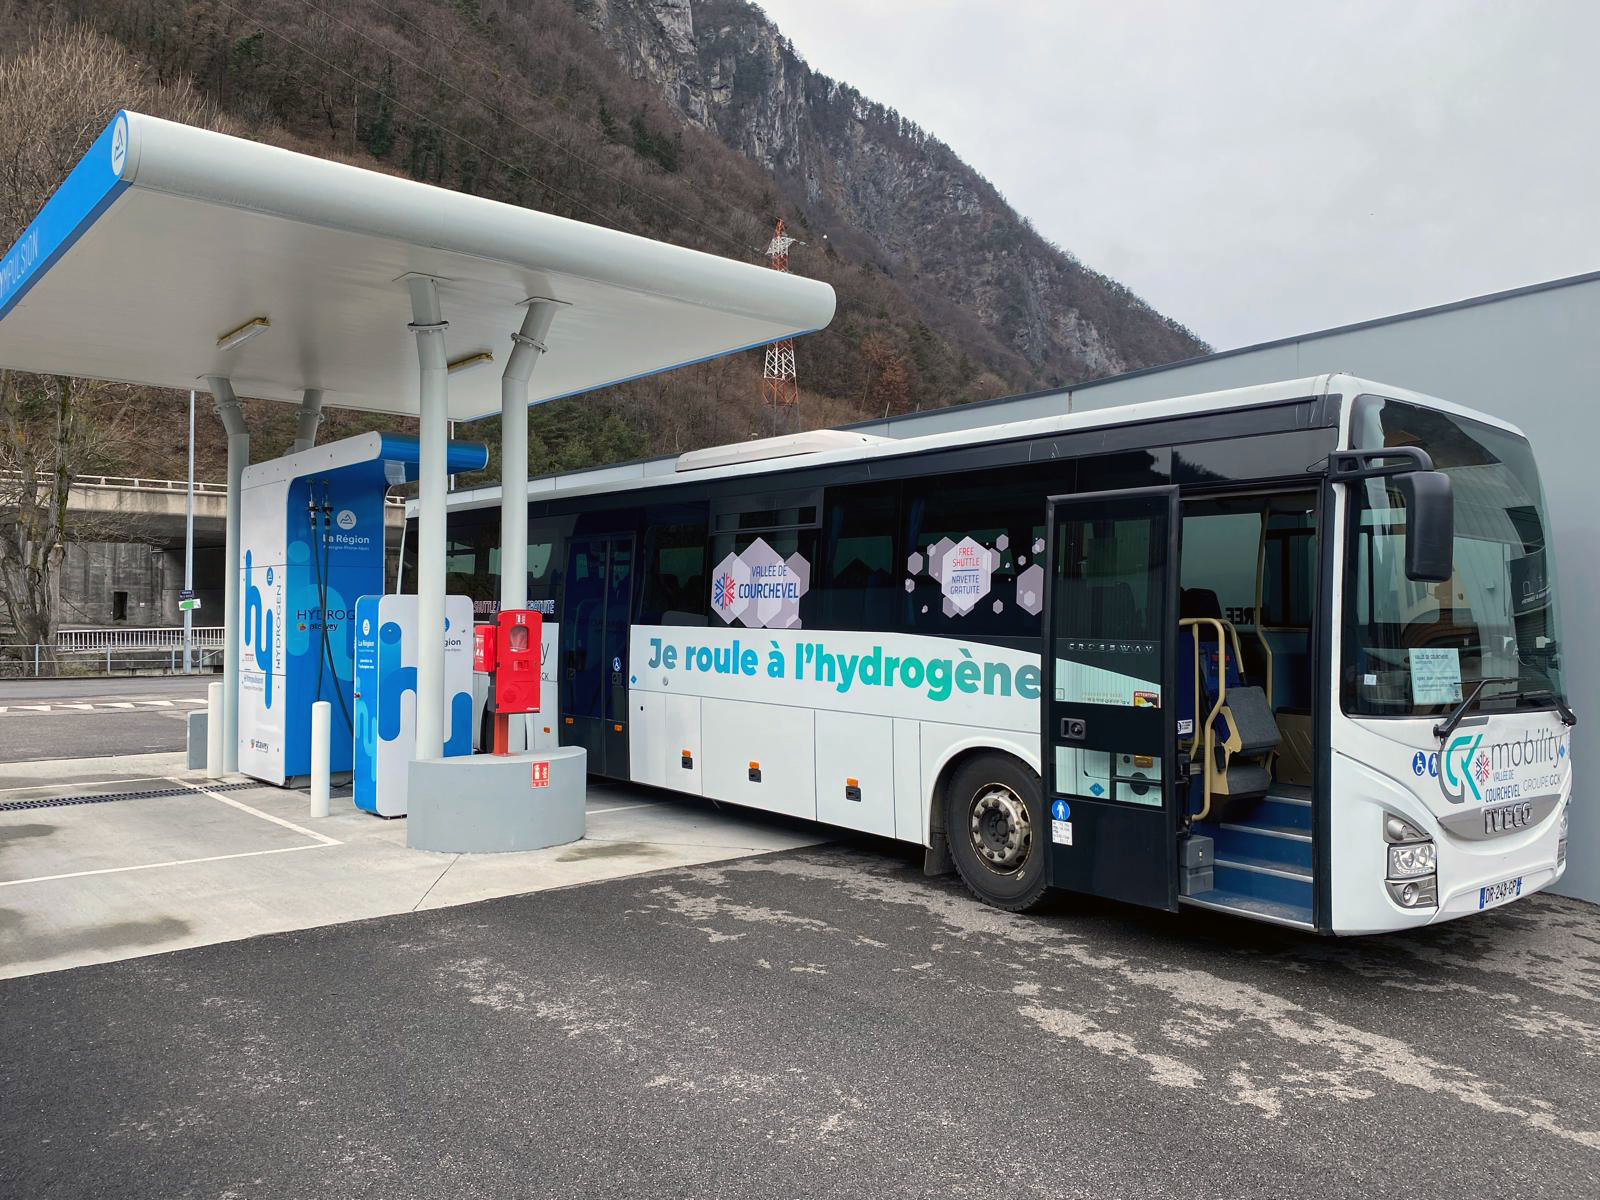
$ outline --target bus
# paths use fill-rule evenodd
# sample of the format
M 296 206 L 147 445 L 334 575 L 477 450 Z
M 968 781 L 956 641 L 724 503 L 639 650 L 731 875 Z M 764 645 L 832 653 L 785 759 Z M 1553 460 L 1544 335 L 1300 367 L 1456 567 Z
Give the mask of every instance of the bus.
M 952 870 L 987 904 L 1022 912 L 1057 888 L 1170 911 L 1192 906 L 1331 935 L 1410 928 L 1490 909 L 1550 886 L 1565 870 L 1573 715 L 1565 699 L 1549 519 L 1528 440 L 1507 422 L 1390 385 L 1334 375 L 898 440 L 830 429 L 533 480 L 528 509 L 528 598 L 545 616 L 549 703 L 531 743 L 585 746 L 590 773 L 917 844 L 931 875 Z M 492 614 L 498 592 L 499 488 L 453 493 L 448 512 L 448 587 Z

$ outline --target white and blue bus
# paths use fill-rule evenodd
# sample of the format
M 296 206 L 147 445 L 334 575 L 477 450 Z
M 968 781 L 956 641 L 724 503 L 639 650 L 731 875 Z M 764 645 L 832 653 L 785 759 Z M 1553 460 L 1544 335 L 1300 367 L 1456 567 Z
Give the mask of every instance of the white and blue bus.
M 1053 887 L 1171 910 L 1187 904 L 1335 935 L 1399 929 L 1479 912 L 1550 886 L 1564 870 L 1572 768 L 1548 518 L 1530 445 L 1506 422 L 1373 381 L 1329 376 L 895 441 L 836 429 L 534 480 L 529 505 L 529 602 L 545 611 L 556 691 L 546 716 L 548 736 L 587 748 L 591 773 L 920 844 L 931 872 L 953 868 L 980 899 L 1009 910 L 1029 909 Z M 448 587 L 492 611 L 498 591 L 498 489 L 451 497 Z

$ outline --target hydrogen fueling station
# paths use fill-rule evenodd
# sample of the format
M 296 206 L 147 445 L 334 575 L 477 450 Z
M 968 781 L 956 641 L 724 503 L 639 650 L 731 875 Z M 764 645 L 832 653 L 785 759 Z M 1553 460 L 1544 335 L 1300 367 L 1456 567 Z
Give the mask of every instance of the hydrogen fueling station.
M 22 371 L 209 393 L 228 438 L 224 666 L 217 770 L 280 785 L 323 771 L 352 774 L 355 804 L 379 816 L 407 816 L 411 846 L 452 851 L 527 849 L 582 837 L 585 752 L 528 730 L 539 707 L 540 615 L 526 613 L 528 406 L 816 331 L 832 319 L 835 295 L 826 284 L 502 203 L 125 111 L 117 114 L 0 262 L 0 364 Z M 448 478 L 488 464 L 485 445 L 450 441 L 451 426 L 498 414 L 501 438 L 501 619 L 474 643 L 472 603 L 445 594 Z M 383 506 L 390 487 L 417 484 L 416 594 L 386 595 Z M 289 455 L 253 465 L 241 396 L 298 406 L 298 437 Z M 418 438 L 370 433 L 319 446 L 314 439 L 323 405 L 417 418 Z M 480 671 L 519 672 L 501 687 L 495 753 L 473 753 L 475 652 Z M 326 736 L 311 718 L 326 703 Z

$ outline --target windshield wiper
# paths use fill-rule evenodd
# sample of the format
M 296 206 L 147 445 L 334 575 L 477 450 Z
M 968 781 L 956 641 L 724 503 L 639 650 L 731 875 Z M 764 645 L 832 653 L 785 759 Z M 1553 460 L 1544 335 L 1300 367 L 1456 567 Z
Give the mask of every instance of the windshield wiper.
M 1477 682 L 1444 722 L 1436 725 L 1433 730 L 1434 736 L 1443 743 L 1464 718 L 1483 688 L 1490 683 L 1515 683 L 1520 682 L 1514 677 L 1484 677 Z
M 1518 699 L 1548 699 L 1554 704 L 1564 724 L 1569 727 L 1576 726 L 1577 718 L 1562 696 L 1553 689 L 1547 688 L 1525 691 L 1520 691 L 1515 694 Z
M 1487 677 L 1478 681 L 1445 721 L 1435 726 L 1432 733 L 1443 743 L 1466 716 L 1484 686 L 1493 683 L 1519 683 L 1515 677 Z M 1519 690 L 1508 695 L 1513 699 L 1548 700 L 1555 706 L 1565 726 L 1576 726 L 1577 718 L 1562 696 L 1549 687 L 1529 690 Z

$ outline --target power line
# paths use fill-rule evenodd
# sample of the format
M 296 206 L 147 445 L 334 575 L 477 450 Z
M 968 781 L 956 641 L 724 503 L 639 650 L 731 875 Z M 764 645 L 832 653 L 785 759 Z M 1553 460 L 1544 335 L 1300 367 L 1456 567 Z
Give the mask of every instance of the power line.
M 667 210 L 695 224 L 716 237 L 720 237 L 742 254 L 748 254 L 750 250 L 725 230 L 713 226 L 664 199 L 660 195 L 649 192 L 623 176 L 598 163 L 583 157 L 575 150 L 545 133 L 540 133 L 507 112 L 506 116 L 507 120 L 532 138 L 536 138 L 561 152 L 574 158 L 583 165 L 628 189 L 635 194 L 657 203 Z M 455 91 L 481 107 L 486 112 L 494 112 L 494 107 L 455 83 L 441 77 L 417 62 L 413 62 L 396 53 L 394 57 L 399 59 L 409 67 Z M 374 7 L 398 21 L 402 21 L 420 34 L 430 38 L 436 36 L 400 11 L 396 10 L 380 0 L 368 0 Z M 335 16 L 313 0 L 302 0 L 309 8 L 313 8 L 331 21 L 336 21 L 351 32 L 372 45 L 378 46 L 386 53 L 394 53 L 378 43 L 360 30 Z M 704 200 L 711 200 L 734 212 L 734 206 L 711 192 L 706 192 L 689 179 L 684 179 L 682 184 Z
M 558 150 L 602 176 L 690 222 L 743 253 L 746 249 L 729 234 L 611 170 L 583 156 L 558 140 L 531 127 L 509 112 L 498 114 L 495 107 L 453 81 L 386 47 L 368 34 L 312 0 L 301 0 L 305 5 L 417 72 L 452 90 L 492 115 L 500 115 L 528 135 Z M 414 21 L 377 0 L 369 0 L 375 7 L 426 36 L 433 36 Z M 710 197 L 685 179 L 685 185 L 702 197 Z
M 593 215 L 603 224 L 616 229 L 621 229 L 619 224 L 596 208 L 535 175 L 528 168 L 514 164 L 478 144 L 457 131 L 437 121 L 342 67 L 326 59 L 252 15 L 246 13 L 229 0 L 218 0 L 222 5 L 247 22 L 254 23 L 292 48 L 374 92 L 419 120 L 456 139 L 485 157 L 504 166 L 508 171 L 524 174 L 549 191 Z

